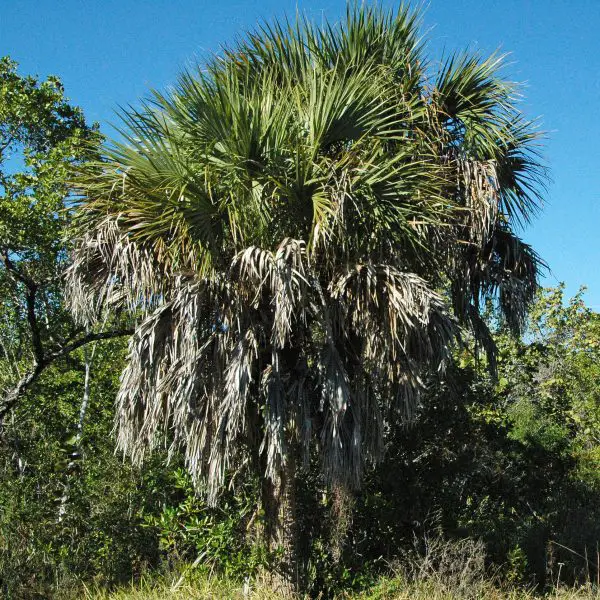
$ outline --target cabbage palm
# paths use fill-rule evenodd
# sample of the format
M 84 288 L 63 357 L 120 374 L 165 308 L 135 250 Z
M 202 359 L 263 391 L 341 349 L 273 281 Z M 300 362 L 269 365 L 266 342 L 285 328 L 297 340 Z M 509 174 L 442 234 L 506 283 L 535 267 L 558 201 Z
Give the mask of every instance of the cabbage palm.
M 188 467 L 199 486 L 216 502 L 227 472 L 246 462 L 261 476 L 272 527 L 271 542 L 284 545 L 292 559 L 295 541 L 294 488 L 297 469 L 307 466 L 310 454 L 320 456 L 323 476 L 329 484 L 356 487 L 366 467 L 382 458 L 386 423 L 411 416 L 430 373 L 442 373 L 453 346 L 468 334 L 486 349 L 492 363 L 495 349 L 479 310 L 483 300 L 494 298 L 509 325 L 518 332 L 535 291 L 540 259 L 514 232 L 536 212 L 544 174 L 536 155 L 536 129 L 517 112 L 514 87 L 499 76 L 500 57 L 452 56 L 437 70 L 426 62 L 415 15 L 403 8 L 392 14 L 376 8 L 350 8 L 344 24 L 317 28 L 303 20 L 262 27 L 196 71 L 182 73 L 176 87 L 124 115 L 123 142 L 105 147 L 103 160 L 81 175 L 80 233 L 69 279 L 73 310 L 84 323 L 100 319 L 106 310 L 129 312 L 137 324 L 117 401 L 118 446 L 138 461 L 167 435 L 184 449 Z

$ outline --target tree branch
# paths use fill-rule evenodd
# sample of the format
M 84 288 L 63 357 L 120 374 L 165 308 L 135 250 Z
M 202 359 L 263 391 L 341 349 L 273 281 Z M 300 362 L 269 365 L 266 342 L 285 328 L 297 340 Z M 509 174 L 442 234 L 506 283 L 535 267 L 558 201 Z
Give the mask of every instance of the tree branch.
M 29 289 L 26 295 L 27 317 L 32 335 L 32 341 L 35 359 L 39 365 L 43 360 L 44 352 L 40 330 L 35 309 L 35 305 L 37 288 L 36 286 Z
M 29 276 L 18 269 L 12 261 L 9 254 L 12 251 L 7 248 L 3 248 L 0 251 L 0 260 L 4 265 L 7 271 L 13 280 L 14 281 L 19 281 L 25 285 L 28 289 L 37 288 L 36 282 Z
M 17 383 L 13 388 L 8 391 L 0 402 L 0 429 L 5 416 L 8 412 L 13 409 L 20 399 L 48 366 L 79 348 L 91 342 L 132 335 L 135 331 L 132 329 L 121 329 L 102 332 L 90 333 L 52 352 L 43 355 L 40 360 L 36 360 L 33 365 Z
M 34 355 L 36 364 L 40 364 L 44 356 L 44 351 L 40 329 L 35 309 L 36 297 L 38 286 L 36 282 L 27 275 L 21 272 L 10 259 L 8 250 L 3 250 L 0 254 L 0 259 L 5 266 L 6 270 L 14 281 L 19 281 L 24 284 L 27 290 L 25 297 L 27 310 L 27 319 L 31 330 Z
M 13 135 L 9 135 L 7 140 L 2 144 L 0 146 L 0 163 L 3 159 L 3 154 L 6 149 L 12 144 L 14 140 L 14 136 Z
M 63 357 L 77 349 L 91 342 L 96 341 L 110 339 L 117 337 L 129 336 L 134 333 L 134 328 L 129 328 L 127 329 L 114 330 L 95 333 L 89 333 L 79 339 L 69 343 L 54 352 L 49 354 L 47 359 L 51 362 Z

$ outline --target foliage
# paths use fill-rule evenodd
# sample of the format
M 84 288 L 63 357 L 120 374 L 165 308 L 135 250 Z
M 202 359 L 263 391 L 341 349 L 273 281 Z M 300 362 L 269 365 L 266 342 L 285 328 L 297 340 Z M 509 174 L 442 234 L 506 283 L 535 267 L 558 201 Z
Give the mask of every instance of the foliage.
M 261 518 L 257 511 L 256 485 L 247 485 L 235 494 L 229 494 L 218 508 L 208 506 L 197 493 L 193 486 L 189 475 L 183 468 L 172 472 L 172 483 L 170 487 L 173 491 L 172 504 L 164 505 L 159 513 L 145 515 L 144 525 L 153 529 L 158 533 L 159 547 L 166 555 L 171 565 L 182 565 L 193 562 L 210 573 L 216 572 L 235 579 L 256 576 L 260 569 L 267 566 L 267 558 L 261 544 L 248 535 L 248 530 L 254 520 Z M 176 494 L 180 496 L 180 501 L 176 502 Z
M 96 341 L 111 337 L 111 332 L 84 331 L 74 324 L 64 301 L 62 276 L 69 259 L 71 206 L 67 183 L 74 166 L 92 157 L 99 135 L 86 125 L 81 111 L 67 103 L 60 81 L 53 76 L 44 81 L 18 75 L 15 63 L 7 58 L 0 60 L 0 372 L 2 432 L 0 450 L 0 593 L 7 598 L 51 597 L 62 587 L 84 580 L 107 584 L 130 580 L 172 558 L 161 550 L 156 530 L 143 525 L 181 500 L 182 492 L 173 480 L 177 457 L 169 468 L 162 456 L 141 471 L 113 456 L 112 426 L 117 377 L 123 366 L 123 343 Z M 224 526 L 216 515 L 205 525 L 204 534 L 210 542 L 216 541 L 218 528 L 229 551 L 239 540 L 226 526 L 232 522 L 232 515 Z M 252 569 L 251 556 L 238 556 L 237 569 Z M 213 543 L 211 560 L 217 550 Z M 81 348 L 92 341 L 91 349 Z M 185 501 L 192 504 L 192 494 Z
M 92 401 L 87 414 L 83 436 L 76 444 L 83 382 L 82 356 L 74 355 L 69 365 L 54 365 L 33 392 L 27 395 L 5 424 L 0 467 L 0 566 L 2 594 L 8 598 L 50 597 L 57 585 L 67 585 L 77 578 L 107 582 L 124 581 L 158 562 L 157 540 L 139 527 L 139 512 L 144 506 L 153 505 L 151 481 L 114 456 L 110 432 L 115 385 L 115 368 L 122 360 L 122 349 L 114 344 L 99 350 L 91 393 Z
M 68 320 L 65 307 L 60 301 L 59 283 L 56 279 L 65 263 L 66 257 L 63 235 L 68 215 L 64 210 L 67 187 L 66 180 L 71 166 L 86 154 L 86 141 L 95 135 L 87 126 L 81 111 L 66 102 L 59 79 L 52 77 L 41 83 L 32 77 L 20 77 L 16 71 L 17 64 L 5 57 L 0 60 L 0 193 L 0 252 L 3 262 L 0 272 L 0 307 L 2 312 L 0 357 L 8 368 L 2 370 L 0 386 L 5 387 L 32 359 L 32 342 L 27 315 L 26 284 L 19 277 L 46 284 L 34 299 L 38 320 L 40 343 L 50 341 L 53 336 L 65 334 Z M 6 264 L 7 259 L 13 264 L 15 271 L 11 271 Z M 48 322 L 52 325 L 53 331 L 46 330 Z
M 598 427 L 595 421 L 598 360 L 594 354 L 599 335 L 597 316 L 584 305 L 580 294 L 566 304 L 561 287 L 543 292 L 534 306 L 524 338 L 518 341 L 499 330 L 494 337 L 499 345 L 498 380 L 493 380 L 470 353 L 462 352 L 442 385 L 434 386 L 414 424 L 397 429 L 390 442 L 387 458 L 359 496 L 346 551 L 350 564 L 356 554 L 368 562 L 380 557 L 391 559 L 414 535 L 435 525 L 450 535 L 484 540 L 491 562 L 504 568 L 506 577 L 548 585 L 562 569 L 562 581 L 584 580 L 596 577 L 596 547 L 600 537 L 597 445 Z
M 88 127 L 81 111 L 68 103 L 59 79 L 53 76 L 44 81 L 18 75 L 16 63 L 5 57 L 0 60 L 0 521 L 0 589 L 4 597 L 25 598 L 33 594 L 45 594 L 61 579 L 102 573 L 106 581 L 133 574 L 136 561 L 149 562 L 157 548 L 142 530 L 131 531 L 131 522 L 138 518 L 131 509 L 140 495 L 135 492 L 136 472 L 113 457 L 110 436 L 115 377 L 122 364 L 122 344 L 98 348 L 91 393 L 95 400 L 87 413 L 83 408 L 85 356 L 76 349 L 96 335 L 83 333 L 74 323 L 63 300 L 62 274 L 68 261 L 70 209 L 67 181 L 74 166 L 91 157 L 99 137 L 94 127 Z M 35 384 L 47 368 L 47 375 L 36 389 Z
M 21 77 L 10 59 L 0 60 L 0 356 L 0 594 L 10 599 L 78 597 L 109 597 L 117 586 L 154 577 L 170 583 L 114 592 L 113 598 L 179 597 L 276 597 L 264 577 L 286 549 L 265 545 L 261 534 L 282 516 L 282 502 L 296 507 L 296 546 L 304 587 L 317 598 L 534 598 L 523 586 L 535 584 L 559 597 L 593 598 L 600 526 L 600 316 L 585 305 L 583 291 L 567 302 L 561 287 L 534 296 L 539 258 L 512 232 L 533 214 L 543 175 L 535 153 L 536 131 L 520 117 L 496 59 L 462 56 L 449 59 L 438 73 L 426 66 L 415 14 L 350 8 L 345 26 L 317 29 L 308 24 L 265 26 L 210 62 L 206 72 L 184 74 L 172 94 L 155 96 L 141 111 L 126 115 L 128 142 L 97 150 L 98 134 L 66 100 L 58 78 Z M 78 234 L 76 260 L 69 273 L 75 322 L 62 290 L 74 230 Z M 83 197 L 75 230 L 68 180 L 75 170 Z M 132 464 L 113 454 L 116 441 L 144 464 Z M 131 344 L 111 337 L 128 333 L 128 318 L 138 323 Z M 570 596 L 559 583 L 588 583 Z
M 81 110 L 68 103 L 59 79 L 52 76 L 41 82 L 37 78 L 19 76 L 15 62 L 6 57 L 0 59 L 0 367 L 0 423 L 47 367 L 90 341 L 107 338 L 120 333 L 84 331 L 74 323 L 63 299 L 63 273 L 68 261 L 70 239 L 67 230 L 71 217 L 71 203 L 68 192 L 68 180 L 74 168 L 95 156 L 100 137 L 96 128 L 87 126 Z

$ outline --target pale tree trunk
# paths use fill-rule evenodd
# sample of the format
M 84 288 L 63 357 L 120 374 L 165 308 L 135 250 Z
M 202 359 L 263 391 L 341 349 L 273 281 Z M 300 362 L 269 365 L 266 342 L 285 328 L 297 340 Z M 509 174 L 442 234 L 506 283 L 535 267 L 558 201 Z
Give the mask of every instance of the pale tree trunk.
M 91 379 L 91 372 L 92 364 L 96 350 L 97 342 L 95 342 L 90 353 L 87 347 L 84 348 L 85 368 L 83 397 L 81 402 L 77 427 L 75 446 L 77 456 L 73 456 L 68 468 L 72 466 L 74 461 L 82 459 L 82 449 L 81 444 L 82 440 L 84 423 L 90 399 Z M 61 522 L 65 516 L 70 495 L 71 481 L 71 477 L 68 473 L 61 499 L 58 515 L 58 521 Z

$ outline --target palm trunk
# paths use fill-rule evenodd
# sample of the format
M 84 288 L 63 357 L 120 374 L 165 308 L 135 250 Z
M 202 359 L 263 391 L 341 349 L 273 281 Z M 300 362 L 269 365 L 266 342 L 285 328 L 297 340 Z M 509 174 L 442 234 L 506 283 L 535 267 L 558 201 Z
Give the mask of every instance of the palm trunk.
M 278 482 L 266 481 L 263 485 L 263 502 L 266 520 L 265 527 L 266 541 L 269 551 L 277 553 L 279 557 L 269 579 L 274 591 L 285 598 L 292 598 L 300 589 L 300 564 L 298 548 L 298 525 L 296 508 L 296 455 L 291 447 Z

